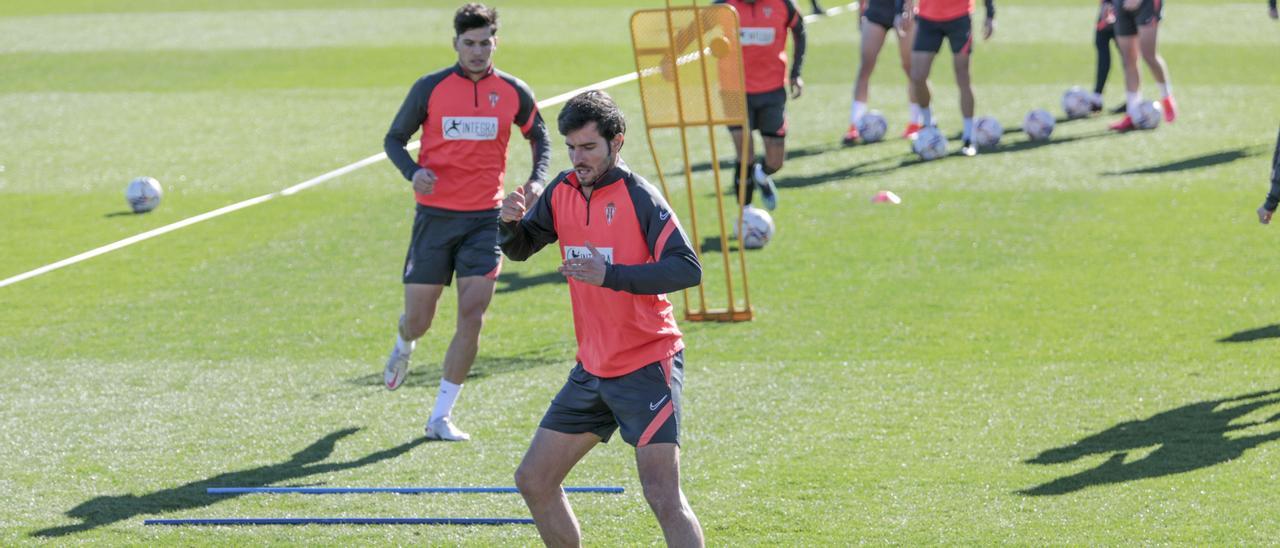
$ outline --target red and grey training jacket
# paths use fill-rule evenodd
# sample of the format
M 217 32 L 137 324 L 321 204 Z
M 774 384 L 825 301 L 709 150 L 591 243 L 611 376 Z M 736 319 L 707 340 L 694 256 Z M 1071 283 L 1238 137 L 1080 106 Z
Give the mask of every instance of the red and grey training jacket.
M 770 92 L 785 88 L 789 81 L 800 77 L 806 49 L 806 33 L 803 18 L 792 0 L 758 0 L 752 3 L 741 0 L 714 0 L 714 4 L 725 4 L 734 8 L 738 14 L 740 25 L 740 37 L 745 73 L 746 93 L 753 94 Z M 785 49 L 789 29 L 795 39 L 794 55 L 788 77 L 787 67 L 788 59 Z
M 590 256 L 585 244 L 589 242 L 606 256 L 607 264 L 603 287 L 568 279 L 578 350 L 577 359 L 588 372 L 600 377 L 617 377 L 670 357 L 684 348 L 671 305 L 664 294 L 700 284 L 701 266 L 684 231 L 658 190 L 620 163 L 598 179 L 588 200 L 573 170 L 560 173 L 547 187 L 541 197 L 519 222 L 499 222 L 501 249 L 512 260 L 523 261 L 548 244 L 559 241 L 562 258 Z
M 421 166 L 433 170 L 438 178 L 432 195 L 416 194 L 416 203 L 440 210 L 456 212 L 493 211 L 501 206 L 508 144 L 512 125 L 516 125 L 532 144 L 533 168 L 529 180 L 544 181 L 550 159 L 550 145 L 545 124 L 538 111 L 533 93 L 524 82 L 491 66 L 487 74 L 477 81 L 470 80 L 458 64 L 423 77 L 414 84 L 392 123 L 384 139 L 384 151 L 408 181 Z M 421 148 L 416 163 L 404 148 L 408 140 L 421 128 Z

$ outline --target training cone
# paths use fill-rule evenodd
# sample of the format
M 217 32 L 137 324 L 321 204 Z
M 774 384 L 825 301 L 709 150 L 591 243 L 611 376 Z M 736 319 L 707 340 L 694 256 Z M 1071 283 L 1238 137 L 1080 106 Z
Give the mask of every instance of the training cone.
M 897 204 L 901 203 L 901 198 L 891 191 L 881 190 L 876 193 L 872 200 L 873 203 L 884 203 Z

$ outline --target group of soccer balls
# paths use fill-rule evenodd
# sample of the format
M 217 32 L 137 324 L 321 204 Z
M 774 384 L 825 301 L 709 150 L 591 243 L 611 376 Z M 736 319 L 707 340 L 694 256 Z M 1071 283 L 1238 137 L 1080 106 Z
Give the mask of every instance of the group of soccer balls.
M 934 160 L 947 154 L 947 140 L 935 126 L 928 126 L 916 133 L 911 142 L 912 151 L 923 160 Z M 1031 141 L 1047 141 L 1053 132 L 1056 120 L 1052 114 L 1043 109 L 1034 109 L 1027 113 L 1023 121 L 1022 129 Z M 1066 91 L 1062 98 L 1062 107 L 1067 119 L 1076 119 L 1089 116 L 1095 109 L 1094 99 L 1088 91 L 1076 86 Z M 998 120 L 987 115 L 974 119 L 973 138 L 975 146 L 986 148 L 996 146 L 1003 135 L 1003 127 Z M 1148 130 L 1157 128 L 1163 115 L 1159 102 L 1143 101 L 1133 119 L 1136 128 Z M 877 111 L 864 116 L 858 128 L 865 142 L 874 142 L 883 138 L 886 121 Z M 868 128 L 881 128 L 878 134 L 873 133 L 874 138 L 868 138 L 863 131 L 864 122 Z

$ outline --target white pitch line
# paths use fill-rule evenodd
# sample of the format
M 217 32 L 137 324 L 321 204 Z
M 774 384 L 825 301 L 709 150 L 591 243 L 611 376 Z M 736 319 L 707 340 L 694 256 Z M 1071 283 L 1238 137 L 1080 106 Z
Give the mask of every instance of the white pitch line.
M 1 288 L 113 251 L 210 219 L 283 196 L 289 196 L 322 183 L 382 161 L 386 159 L 386 153 L 382 152 L 281 190 L 232 204 L 135 235 L 0 281 Z M 540 110 L 563 103 L 574 96 L 585 91 L 606 89 L 638 79 L 642 74 L 634 71 L 540 101 L 537 105 Z M 825 15 L 832 16 L 849 11 L 856 11 L 858 4 L 854 2 L 846 5 L 833 7 L 825 11 Z M 697 59 L 699 53 L 695 52 L 678 59 L 678 65 Z M 804 17 L 806 24 L 819 20 L 821 16 L 811 14 Z M 406 146 L 407 152 L 420 148 L 420 140 Z M 659 69 L 653 67 L 642 70 L 643 75 L 648 76 Z

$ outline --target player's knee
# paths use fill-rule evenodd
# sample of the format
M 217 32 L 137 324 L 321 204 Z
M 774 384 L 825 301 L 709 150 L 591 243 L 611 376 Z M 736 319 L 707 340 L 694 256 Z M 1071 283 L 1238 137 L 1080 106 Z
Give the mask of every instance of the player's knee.
M 401 336 L 414 341 L 424 335 L 430 327 L 432 322 L 432 317 L 426 313 L 405 313 Z
M 764 163 L 763 162 L 762 168 L 767 175 L 771 175 L 781 170 L 785 161 L 784 157 L 774 160 L 766 159 Z
M 459 330 L 464 330 L 473 331 L 478 333 L 482 326 L 484 321 L 485 313 L 484 307 L 470 307 L 459 311 L 457 323 Z
M 666 481 L 646 481 L 642 478 L 642 486 L 646 500 L 657 517 L 661 520 L 682 513 L 684 509 L 679 487 Z
M 536 474 L 530 467 L 522 463 L 516 470 L 514 476 L 514 481 L 517 489 L 525 499 L 537 499 L 544 498 L 554 492 L 558 487 L 558 485 L 551 485 L 546 480 L 539 478 L 540 474 Z

